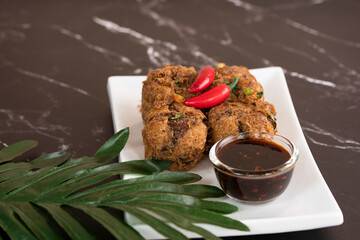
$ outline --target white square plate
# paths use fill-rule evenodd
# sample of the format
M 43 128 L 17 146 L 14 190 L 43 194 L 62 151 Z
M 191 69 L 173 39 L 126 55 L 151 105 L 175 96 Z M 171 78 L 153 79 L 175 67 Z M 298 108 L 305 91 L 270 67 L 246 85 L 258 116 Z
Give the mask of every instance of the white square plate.
M 298 147 L 300 151 L 300 156 L 291 181 L 287 189 L 277 200 L 261 205 L 248 205 L 239 203 L 225 197 L 219 200 L 237 205 L 240 211 L 226 216 L 240 220 L 250 228 L 251 232 L 244 232 L 207 225 L 201 225 L 206 229 L 221 237 L 230 236 L 262 234 L 306 230 L 339 225 L 343 223 L 343 215 L 337 203 L 322 176 L 311 153 L 304 136 L 296 114 L 282 69 L 278 67 L 272 67 L 249 70 L 263 86 L 265 99 L 275 105 L 277 112 L 278 133 L 292 140 Z M 108 78 L 108 90 L 115 132 L 127 127 L 131 128 L 128 142 L 120 155 L 121 161 L 144 159 L 144 149 L 141 132 L 143 127 L 140 111 L 142 83 L 147 76 L 113 76 Z M 207 158 L 198 164 L 191 172 L 199 174 L 203 177 L 200 183 L 214 185 L 219 187 L 211 164 Z M 147 225 L 130 222 L 138 232 L 148 239 L 163 239 L 163 237 Z M 200 237 L 196 234 L 183 231 L 187 237 Z

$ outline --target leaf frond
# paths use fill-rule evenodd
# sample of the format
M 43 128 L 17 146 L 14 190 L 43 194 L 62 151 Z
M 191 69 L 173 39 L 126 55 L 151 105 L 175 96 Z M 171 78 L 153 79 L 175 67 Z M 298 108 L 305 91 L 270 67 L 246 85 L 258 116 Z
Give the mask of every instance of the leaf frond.
M 37 141 L 31 140 L 23 140 L 10 145 L 0 150 L 0 163 L 3 163 L 12 160 L 17 157 L 21 155 L 27 151 L 37 146 Z
M 164 172 L 172 163 L 171 161 L 151 159 L 138 160 L 116 163 L 109 163 L 113 158 L 117 156 L 124 147 L 129 137 L 129 129 L 125 128 L 117 133 L 98 149 L 93 157 L 82 157 L 75 159 L 70 159 L 71 155 L 65 152 L 56 152 L 44 155 L 29 161 L 17 162 L 11 161 L 37 145 L 37 141 L 25 140 L 11 145 L 0 150 L 0 228 L 12 239 L 63 239 L 65 233 L 72 239 L 95 239 L 91 229 L 82 223 L 73 210 L 80 211 L 93 219 L 105 228 L 117 239 L 145 239 L 134 228 L 116 214 L 113 213 L 114 209 L 123 211 L 135 217 L 168 238 L 182 240 L 188 238 L 178 228 L 194 232 L 207 239 L 218 239 L 215 235 L 196 224 L 203 223 L 245 231 L 249 230 L 244 224 L 223 215 L 237 211 L 236 206 L 223 202 L 205 199 L 225 197 L 223 190 L 213 186 L 196 183 L 202 179 L 198 174 L 182 172 Z M 129 179 L 114 179 L 113 176 L 119 176 L 125 174 L 131 174 L 142 175 Z

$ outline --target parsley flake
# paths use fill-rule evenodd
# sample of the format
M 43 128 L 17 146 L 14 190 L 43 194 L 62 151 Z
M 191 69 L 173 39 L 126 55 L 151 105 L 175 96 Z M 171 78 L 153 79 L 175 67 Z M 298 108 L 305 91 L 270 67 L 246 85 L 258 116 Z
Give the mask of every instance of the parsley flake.
M 245 95 L 248 95 L 252 93 L 254 91 L 250 88 L 246 88 L 244 91 Z
M 275 116 L 273 114 L 269 114 L 268 117 L 272 120 L 274 127 L 274 131 L 278 130 L 277 129 L 277 124 Z
M 170 118 L 171 120 L 175 120 L 180 118 L 183 114 L 183 112 L 179 112 L 181 113 L 176 113 L 175 116 Z

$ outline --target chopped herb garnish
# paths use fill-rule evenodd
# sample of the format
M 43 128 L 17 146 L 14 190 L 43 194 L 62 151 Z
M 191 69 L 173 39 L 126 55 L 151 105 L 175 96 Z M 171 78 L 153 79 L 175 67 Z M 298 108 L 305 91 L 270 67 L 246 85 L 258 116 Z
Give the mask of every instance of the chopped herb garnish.
M 179 83 L 179 78 L 177 78 L 173 80 L 175 83 Z
M 259 92 L 257 92 L 258 97 L 260 100 L 263 96 L 263 91 Z
M 248 95 L 252 93 L 254 91 L 250 88 L 246 88 L 244 91 L 245 95 Z
M 179 112 L 181 113 L 176 113 L 175 116 L 170 118 L 171 120 L 175 120 L 179 118 L 183 115 L 183 112 Z
M 215 71 L 215 77 L 216 79 L 219 73 L 218 71 Z
M 269 114 L 268 116 L 273 122 L 274 127 L 274 131 L 278 130 L 277 129 L 277 124 L 275 116 L 273 114 Z

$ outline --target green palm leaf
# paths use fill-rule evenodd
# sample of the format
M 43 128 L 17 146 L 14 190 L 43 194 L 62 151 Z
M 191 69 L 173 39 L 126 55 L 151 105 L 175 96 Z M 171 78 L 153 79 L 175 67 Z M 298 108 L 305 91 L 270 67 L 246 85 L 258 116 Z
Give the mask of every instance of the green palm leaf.
M 5 148 L 0 151 L 0 163 L 2 163 L 8 161 L 9 161 L 29 150 L 37 146 L 37 142 L 32 140 L 24 140 L 19 142 L 18 142 L 11 145 Z
M 45 155 L 27 162 L 13 162 L 12 160 L 36 146 L 37 142 L 30 140 L 20 141 L 0 150 L 0 228 L 12 239 L 62 239 L 68 237 L 72 239 L 95 239 L 93 233 L 76 215 L 71 209 L 75 209 L 82 212 L 104 227 L 117 239 L 144 239 L 133 227 L 108 209 L 117 209 L 132 215 L 161 234 L 171 239 L 187 239 L 185 235 L 173 227 L 175 225 L 181 228 L 198 233 L 206 239 L 219 239 L 215 236 L 196 224 L 203 223 L 245 231 L 249 230 L 245 225 L 223 215 L 238 211 L 235 206 L 222 202 L 205 200 L 205 198 L 215 198 L 224 196 L 223 192 L 215 186 L 196 184 L 201 178 L 198 174 L 179 172 L 162 172 L 172 165 L 172 161 L 146 159 L 117 163 L 110 163 L 124 147 L 129 136 L 129 129 L 125 128 L 116 134 L 100 147 L 93 157 L 83 157 L 75 159 L 70 159 L 70 154 L 63 152 L 56 152 Z M 115 179 L 111 177 L 128 173 L 142 175 L 136 178 L 126 179 Z M 67 236 L 62 236 L 64 231 Z

